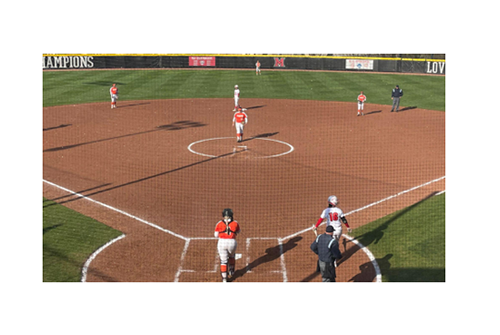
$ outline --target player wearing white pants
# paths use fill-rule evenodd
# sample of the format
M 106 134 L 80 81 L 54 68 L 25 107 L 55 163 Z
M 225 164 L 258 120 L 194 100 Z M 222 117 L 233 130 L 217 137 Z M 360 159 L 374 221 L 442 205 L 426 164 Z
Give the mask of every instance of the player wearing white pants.
M 235 267 L 235 254 L 237 247 L 236 235 L 240 233 L 239 223 L 233 220 L 233 211 L 229 208 L 225 208 L 222 213 L 223 219 L 216 224 L 214 236 L 219 239 L 217 245 L 220 261 L 220 269 L 223 282 L 234 275 Z
M 235 85 L 234 92 L 234 100 L 235 106 L 233 111 L 237 111 L 239 107 L 240 109 L 239 103 L 240 91 L 238 85 Z
M 358 103 L 358 112 L 357 116 L 363 116 L 364 114 L 363 110 L 364 108 L 364 104 L 366 100 L 366 96 L 364 94 L 362 90 L 360 94 L 359 94 L 357 99 Z
M 115 84 L 114 83 L 110 89 L 111 103 L 111 109 L 116 108 L 116 103 L 118 99 L 118 89 Z
M 337 207 L 338 201 L 337 196 L 330 196 L 328 199 L 328 207 L 322 213 L 320 217 L 315 225 L 312 226 L 315 231 L 319 225 L 326 219 L 327 226 L 331 225 L 334 229 L 333 235 L 339 242 L 342 235 L 342 223 L 344 223 L 348 229 L 348 233 L 352 231 L 346 219 L 342 210 Z
M 237 138 L 237 142 L 241 142 L 242 140 L 244 125 L 246 125 L 248 121 L 248 117 L 246 113 L 240 108 L 238 108 L 238 111 L 234 114 L 232 124 L 236 129 Z

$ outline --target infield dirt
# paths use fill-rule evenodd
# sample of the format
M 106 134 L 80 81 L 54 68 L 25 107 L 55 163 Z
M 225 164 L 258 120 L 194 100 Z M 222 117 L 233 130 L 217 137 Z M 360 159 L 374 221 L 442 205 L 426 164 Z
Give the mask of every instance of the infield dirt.
M 90 265 L 86 281 L 158 281 L 220 281 L 216 245 L 212 232 L 224 208 L 231 207 L 242 228 L 238 241 L 238 252 L 243 255 L 237 262 L 237 272 L 234 280 L 243 282 L 322 281 L 315 271 L 317 256 L 308 249 L 315 236 L 312 231 L 297 233 L 311 227 L 326 206 L 328 196 L 335 195 L 340 199 L 339 207 L 348 213 L 445 175 L 445 113 L 408 107 L 397 113 L 390 113 L 390 106 L 366 104 L 363 117 L 357 117 L 357 104 L 336 102 L 248 99 L 241 100 L 249 119 L 242 142 L 237 144 L 232 119 L 233 99 L 187 99 L 183 100 L 119 101 L 117 109 L 110 109 L 109 102 L 43 108 L 43 178 L 184 237 L 180 238 L 100 205 L 69 194 L 48 184 L 43 187 L 44 196 L 125 233 L 126 237 L 106 248 Z M 446 188 L 442 179 L 347 216 L 350 225 L 355 228 L 415 203 Z M 341 251 L 345 254 L 337 269 L 338 281 L 374 281 L 375 271 L 367 255 L 349 241 L 341 239 Z

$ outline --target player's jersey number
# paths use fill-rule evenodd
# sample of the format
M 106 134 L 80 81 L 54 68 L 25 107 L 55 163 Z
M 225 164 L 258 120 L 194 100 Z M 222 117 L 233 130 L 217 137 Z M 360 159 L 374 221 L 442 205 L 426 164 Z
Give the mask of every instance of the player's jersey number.
M 329 213 L 330 221 L 338 221 L 339 217 L 338 218 L 338 213 L 334 212 L 335 213 Z

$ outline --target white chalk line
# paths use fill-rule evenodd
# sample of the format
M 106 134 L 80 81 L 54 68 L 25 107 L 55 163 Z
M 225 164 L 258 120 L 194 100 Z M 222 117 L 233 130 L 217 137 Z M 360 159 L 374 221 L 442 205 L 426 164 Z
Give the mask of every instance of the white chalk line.
M 183 265 L 185 257 L 186 256 L 190 241 L 190 239 L 187 239 L 182 253 L 181 255 L 180 264 L 177 272 L 175 276 L 174 282 L 178 282 L 183 269 Z
M 417 189 L 431 184 L 441 180 L 445 178 L 445 176 L 438 178 L 418 186 L 409 189 L 390 196 L 388 197 L 360 208 L 352 211 L 344 215 L 349 215 L 376 205 L 394 198 L 399 196 Z
M 188 150 L 194 154 L 212 158 L 221 157 L 219 156 L 211 155 L 198 152 L 192 149 L 192 146 L 199 143 L 217 140 L 226 139 L 234 139 L 234 137 L 219 137 L 217 138 L 212 138 L 200 140 L 192 143 L 187 146 Z M 294 147 L 290 144 L 286 142 L 281 141 L 274 139 L 261 138 L 257 137 L 253 137 L 249 139 L 256 140 L 262 140 L 271 141 L 283 144 L 289 146 L 290 150 L 286 152 L 274 155 L 259 157 L 254 157 L 257 158 L 263 159 L 266 158 L 272 158 L 282 156 L 290 153 L 294 151 Z M 247 146 L 237 146 L 239 147 L 243 147 L 247 150 Z
M 180 265 L 176 274 L 174 281 L 178 282 L 181 272 L 197 272 L 194 270 L 187 270 L 183 269 L 184 259 L 188 249 L 190 240 L 216 240 L 216 237 L 199 237 L 187 238 L 178 234 L 118 209 L 75 192 L 51 182 L 44 180 L 42 181 L 46 183 L 60 189 L 84 199 L 112 210 L 146 224 L 161 231 L 165 232 L 186 241 L 183 251 L 181 255 Z M 247 238 L 247 267 L 250 262 L 248 251 L 251 239 L 268 240 L 277 239 L 280 247 L 280 257 L 281 271 L 283 274 L 283 281 L 287 282 L 287 276 L 282 241 L 289 239 L 302 234 L 313 229 L 310 227 L 283 238 L 263 237 Z M 398 193 L 345 214 L 346 216 L 376 205 L 388 200 L 441 180 L 445 178 L 444 176 L 423 184 Z M 376 274 L 376 282 L 381 282 L 381 274 L 380 269 L 373 254 L 364 246 L 358 241 L 347 235 L 343 234 L 343 236 L 357 245 L 364 251 L 374 267 Z M 82 282 L 86 276 L 89 265 L 96 256 L 106 248 L 117 241 L 125 237 L 125 234 L 109 242 L 92 254 L 86 262 L 82 272 Z M 446 191 L 440 191 L 437 195 L 444 193 Z M 249 268 L 247 272 L 252 273 Z
M 345 234 L 341 235 L 355 244 L 366 254 L 373 266 L 376 274 L 375 279 L 377 283 L 381 283 L 382 281 L 382 276 L 380 268 L 376 259 L 369 249 L 352 237 L 349 236 Z
M 187 238 L 164 228 L 133 215 L 111 206 L 103 203 L 81 194 L 63 187 L 48 181 L 44 180 L 42 181 L 46 183 L 60 189 L 77 196 L 81 198 L 102 206 L 126 216 L 141 222 L 151 227 L 172 235 L 181 239 L 186 240 Z
M 382 275 L 376 259 L 369 249 L 364 246 L 358 241 L 352 237 L 344 234 L 342 236 L 347 239 L 356 244 L 367 256 L 370 260 L 374 268 L 376 275 L 376 282 L 382 282 Z M 346 216 L 360 211 L 394 198 L 417 189 L 431 184 L 441 180 L 447 176 L 442 177 L 438 178 L 420 185 L 401 192 L 365 206 L 347 213 L 345 214 Z M 310 230 L 312 230 L 312 226 L 308 228 L 300 231 L 284 238 L 281 240 L 286 240 L 302 234 Z M 442 191 L 438 193 L 437 192 L 436 196 L 441 194 L 446 191 Z
M 345 216 L 353 214 L 360 211 L 379 204 L 381 203 L 397 197 L 404 194 L 422 187 L 424 187 L 431 184 L 441 180 L 445 178 L 447 176 L 443 176 L 443 177 L 438 178 L 431 181 L 415 187 L 409 189 L 390 196 L 381 200 L 372 203 L 358 209 L 352 211 L 345 214 Z M 310 227 L 290 235 L 286 237 L 282 238 L 284 240 L 292 238 L 302 234 L 310 230 L 312 230 L 312 226 Z M 442 192 L 435 194 L 438 195 L 442 193 L 446 191 L 442 191 Z M 324 223 L 320 224 L 323 225 Z
M 127 235 L 123 234 L 110 241 L 95 251 L 87 260 L 84 265 L 82 269 L 82 273 L 81 282 L 86 282 L 88 268 L 90 264 L 97 256 L 97 255 L 109 246 L 114 243 L 122 239 Z
M 94 203 L 131 218 L 148 225 L 149 226 L 179 238 L 185 240 L 187 246 L 190 240 L 182 236 L 173 232 L 163 228 L 157 225 L 118 209 L 83 195 L 51 182 L 43 179 L 43 182 L 67 192 Z M 118 238 L 106 244 L 93 254 L 89 258 L 82 269 L 82 282 L 86 281 L 86 275 L 90 264 L 100 252 L 111 245 L 118 240 L 123 238 L 127 235 L 123 235 Z M 181 256 L 181 262 L 184 260 Z

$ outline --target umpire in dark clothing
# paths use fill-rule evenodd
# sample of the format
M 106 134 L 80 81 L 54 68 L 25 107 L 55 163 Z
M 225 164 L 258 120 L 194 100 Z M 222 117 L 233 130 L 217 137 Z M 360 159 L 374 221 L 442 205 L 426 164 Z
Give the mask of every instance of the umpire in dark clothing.
M 398 87 L 400 86 L 396 85 L 394 89 L 392 91 L 392 95 L 391 99 L 393 100 L 391 111 L 392 112 L 395 110 L 397 113 L 399 109 L 400 98 L 403 96 L 403 90 Z
M 342 257 L 341 253 L 339 249 L 339 243 L 333 236 L 334 227 L 329 225 L 326 228 L 326 233 L 319 235 L 311 245 L 310 247 L 312 251 L 316 253 L 319 257 L 318 264 L 318 271 L 321 273 L 323 282 L 335 282 L 336 275 L 335 268 L 335 259 L 339 259 Z

